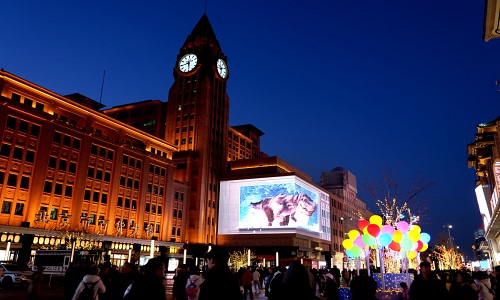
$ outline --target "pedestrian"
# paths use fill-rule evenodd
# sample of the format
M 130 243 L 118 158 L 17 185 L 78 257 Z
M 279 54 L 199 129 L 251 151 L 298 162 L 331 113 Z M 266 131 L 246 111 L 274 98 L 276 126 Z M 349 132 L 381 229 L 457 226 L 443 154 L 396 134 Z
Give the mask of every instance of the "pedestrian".
M 490 280 L 488 276 L 485 272 L 481 271 L 479 271 L 474 274 L 473 275 L 474 284 L 470 286 L 477 292 L 479 296 L 479 300 L 493 300 L 494 298 L 494 292 L 491 286 L 491 284 Z
M 409 290 L 408 286 L 406 282 L 400 282 L 400 284 L 399 284 L 402 289 L 401 296 L 401 300 L 409 300 Z
M 188 266 L 185 264 L 181 264 L 176 269 L 175 274 L 173 278 L 174 279 L 172 292 L 173 294 L 173 299 L 176 300 L 187 300 L 186 287 L 186 283 L 190 275 Z
M 259 270 L 255 269 L 255 271 L 253 273 L 253 284 L 255 291 L 256 294 L 260 293 L 261 286 L 261 279 L 260 281 L 261 274 Z
M 500 295 L 500 266 L 495 266 L 494 271 L 494 275 L 496 279 L 496 284 L 494 288 L 495 292 L 496 295 Z M 500 296 L 497 296 L 498 299 Z
M 88 270 L 87 275 L 85 275 L 80 283 L 77 288 L 74 295 L 73 294 L 72 300 L 79 300 L 80 296 L 84 290 L 90 287 L 92 290 L 92 300 L 99 300 L 99 294 L 102 294 L 106 292 L 106 288 L 100 277 L 98 275 L 98 267 L 94 264 L 90 264 Z
M 468 272 L 464 271 L 458 271 L 450 287 L 449 293 L 450 295 L 449 300 L 478 300 L 478 294 L 474 288 L 473 290 L 471 276 Z
M 318 299 L 315 294 L 316 292 L 316 281 L 313 274 L 304 266 L 298 260 L 294 260 L 288 268 L 283 275 L 282 285 L 281 290 L 281 295 L 276 299 L 299 300 L 314 300 Z M 273 292 L 273 287 L 271 287 L 271 292 Z
M 432 272 L 431 267 L 429 262 L 425 261 L 420 263 L 420 274 L 416 276 L 410 287 L 409 295 L 411 300 L 440 300 L 448 298 L 448 292 L 445 283 L 441 280 Z
M 187 280 L 186 285 L 186 292 L 188 299 L 189 300 L 198 300 L 199 296 L 200 286 L 203 283 L 204 279 L 201 275 L 200 277 L 200 271 L 198 267 L 193 266 L 189 268 L 190 272 L 190 275 Z
M 327 300 L 337 300 L 339 299 L 339 295 L 338 286 L 335 280 L 335 278 L 333 274 L 327 273 L 323 276 L 325 277 L 325 281 L 323 289 L 323 297 Z
M 268 300 L 274 300 L 281 299 L 282 292 L 283 274 L 281 268 L 278 266 L 276 266 L 273 271 L 273 274 L 269 284 Z
M 340 284 L 340 278 L 341 276 L 339 268 L 335 265 L 333 265 L 333 268 L 332 268 L 330 273 L 333 275 L 338 286 L 339 288 Z
M 208 269 L 204 274 L 204 280 L 200 287 L 199 300 L 241 300 L 241 294 L 237 277 L 231 272 L 228 265 L 229 253 L 224 249 L 217 247 L 213 247 L 210 251 L 205 254 L 205 258 L 207 261 Z
M 350 282 L 350 286 L 351 298 L 353 300 L 369 300 L 376 299 L 375 297 L 377 288 L 377 284 L 375 280 L 370 276 L 369 277 L 366 269 L 359 270 L 359 276 L 354 277 Z
M 140 268 L 140 275 L 125 291 L 123 299 L 128 300 L 166 300 L 166 294 L 165 287 L 163 283 L 165 279 L 164 275 L 165 271 L 165 266 L 163 260 L 158 257 L 149 259 L 147 263 Z
M 250 300 L 253 300 L 252 286 L 253 282 L 253 275 L 249 266 L 244 273 L 242 275 L 242 279 L 241 283 L 243 287 L 243 299 L 246 300 L 247 298 L 247 293 L 251 294 L 250 295 Z
M 36 268 L 35 272 L 31 275 L 31 279 L 27 292 L 28 294 L 27 299 L 30 300 L 35 300 L 39 299 L 39 292 L 43 282 L 44 276 L 43 271 L 44 267 L 40 266 L 39 266 L 34 267 Z
M 119 273 L 117 276 L 117 281 L 115 285 L 116 287 L 115 300 L 122 299 L 126 289 L 128 288 L 130 284 L 136 280 L 139 274 L 138 273 L 136 266 L 128 262 L 125 262 L 121 268 Z
M 266 297 L 269 297 L 269 293 L 270 283 L 274 275 L 274 270 L 271 268 L 269 268 L 268 273 L 265 278 L 264 281 L 264 292 Z
M 348 269 L 344 269 L 342 272 L 341 281 L 341 285 L 347 287 L 351 286 L 350 285 L 351 277 L 350 273 Z

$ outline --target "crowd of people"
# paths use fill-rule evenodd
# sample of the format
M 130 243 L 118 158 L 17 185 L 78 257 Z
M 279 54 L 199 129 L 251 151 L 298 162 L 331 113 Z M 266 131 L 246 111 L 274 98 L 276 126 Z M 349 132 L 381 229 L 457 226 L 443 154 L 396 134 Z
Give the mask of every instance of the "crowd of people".
M 351 300 L 376 300 L 377 284 L 365 269 L 358 272 L 345 270 L 341 271 L 336 267 L 319 270 L 307 268 L 297 260 L 285 268 L 280 267 L 264 268 L 246 267 L 236 271 L 228 266 L 229 253 L 221 248 L 214 248 L 205 255 L 207 262 L 206 268 L 202 273 L 199 268 L 180 264 L 175 273 L 172 291 L 174 300 L 246 300 L 262 293 L 270 300 L 294 299 L 301 300 L 340 300 L 339 289 L 347 286 Z M 115 300 L 119 299 L 132 300 L 166 300 L 165 279 L 165 264 L 163 258 L 153 258 L 139 268 L 135 265 L 126 262 L 119 270 L 107 262 L 100 266 L 85 260 L 73 263 L 67 270 L 64 279 L 64 300 L 81 300 L 84 293 L 91 290 L 91 300 Z M 399 300 L 494 300 L 496 295 L 500 295 L 500 266 L 495 267 L 494 275 L 479 271 L 473 272 L 461 270 L 448 277 L 433 271 L 429 262 L 423 261 L 420 265 L 420 272 L 416 273 L 409 287 L 406 282 L 401 282 L 398 294 Z M 36 300 L 43 278 L 43 267 L 39 267 L 33 276 L 28 292 L 28 299 Z

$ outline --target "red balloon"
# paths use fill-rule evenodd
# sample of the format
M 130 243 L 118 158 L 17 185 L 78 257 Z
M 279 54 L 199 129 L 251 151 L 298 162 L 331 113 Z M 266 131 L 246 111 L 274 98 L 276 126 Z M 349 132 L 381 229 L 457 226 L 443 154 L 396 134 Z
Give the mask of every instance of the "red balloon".
M 376 237 L 380 234 L 381 229 L 380 229 L 379 225 L 373 224 L 369 224 L 367 230 L 368 232 L 371 236 Z
M 358 222 L 358 227 L 361 231 L 365 230 L 363 229 L 368 226 L 369 225 L 370 225 L 369 221 L 368 220 L 360 219 Z
M 393 241 L 387 246 L 392 250 L 396 251 L 400 251 L 401 249 L 400 244 Z
M 417 241 L 417 243 L 418 245 L 415 251 L 420 251 L 421 250 L 423 246 L 423 242 L 421 240 Z

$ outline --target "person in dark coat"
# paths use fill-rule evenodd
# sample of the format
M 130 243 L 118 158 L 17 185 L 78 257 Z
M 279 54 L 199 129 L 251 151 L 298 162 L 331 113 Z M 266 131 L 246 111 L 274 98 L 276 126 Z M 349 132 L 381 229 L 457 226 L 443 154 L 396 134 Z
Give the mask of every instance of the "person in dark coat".
M 494 270 L 494 274 L 496 279 L 496 283 L 494 287 L 495 293 L 497 298 L 500 297 L 500 266 L 495 266 Z
M 186 283 L 190 275 L 188 266 L 186 264 L 182 264 L 178 266 L 175 273 L 172 293 L 173 293 L 174 300 L 187 300 L 186 287 L 185 289 Z
M 283 274 L 283 272 L 280 267 L 275 267 L 273 273 L 272 277 L 270 281 L 269 287 L 268 300 L 274 300 L 281 299 L 282 295 Z
M 126 290 L 129 286 L 131 284 L 136 280 L 139 275 L 136 266 L 128 262 L 125 262 L 122 267 L 121 266 L 120 272 L 117 277 L 115 298 L 116 300 L 121 299 L 123 299 L 123 296 Z
M 368 300 L 377 299 L 375 298 L 377 287 L 377 283 L 372 277 L 368 276 L 368 271 L 365 269 L 359 271 L 359 276 L 354 277 L 351 281 L 350 284 L 351 300 Z
M 208 269 L 203 275 L 204 279 L 203 283 L 200 286 L 200 291 L 198 300 L 241 300 L 242 296 L 240 291 L 238 279 L 230 270 L 228 266 L 229 254 L 227 251 L 217 247 L 213 247 L 210 251 L 205 254 L 205 259 L 207 259 Z
M 129 288 L 125 291 L 123 299 L 126 300 L 166 300 L 166 294 L 165 287 L 163 283 L 164 279 L 165 266 L 163 260 L 160 258 L 150 258 L 146 265 L 142 266 L 140 270 L 141 272 L 140 276 L 133 282 Z
M 421 274 L 417 275 L 415 279 L 410 286 L 410 290 L 409 294 L 411 300 L 439 300 L 448 299 L 448 292 L 445 283 L 442 281 L 432 272 L 431 267 L 429 262 L 425 261 L 420 263 Z
M 284 274 L 281 289 L 281 296 L 276 299 L 291 300 L 312 300 L 319 299 L 315 296 L 316 288 L 316 281 L 313 274 L 304 266 L 298 260 L 294 260 Z M 271 294 L 273 291 L 273 287 L 271 287 Z
M 323 297 L 327 300 L 338 300 L 339 298 L 339 294 L 338 285 L 333 274 L 329 273 L 325 273 L 325 281 L 323 291 Z
M 449 293 L 450 295 L 449 300 L 478 300 L 478 294 L 471 286 L 472 282 L 471 275 L 465 271 L 459 271 L 456 276 L 455 280 L 451 284 Z

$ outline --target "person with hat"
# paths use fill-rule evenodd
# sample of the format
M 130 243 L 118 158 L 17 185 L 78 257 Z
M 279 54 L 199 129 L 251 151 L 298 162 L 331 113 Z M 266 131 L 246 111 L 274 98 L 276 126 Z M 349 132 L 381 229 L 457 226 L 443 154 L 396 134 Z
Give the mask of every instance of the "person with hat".
M 334 277 L 331 273 L 327 273 L 323 276 L 325 277 L 325 281 L 323 289 L 323 297 L 327 300 L 338 300 L 339 298 L 338 287 L 336 281 Z
M 205 254 L 205 259 L 207 260 L 208 270 L 203 274 L 204 280 L 200 287 L 199 300 L 211 300 L 215 299 L 222 300 L 241 300 L 242 296 L 240 291 L 238 279 L 230 270 L 228 265 L 229 253 L 225 250 L 214 246 L 210 251 Z

